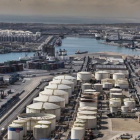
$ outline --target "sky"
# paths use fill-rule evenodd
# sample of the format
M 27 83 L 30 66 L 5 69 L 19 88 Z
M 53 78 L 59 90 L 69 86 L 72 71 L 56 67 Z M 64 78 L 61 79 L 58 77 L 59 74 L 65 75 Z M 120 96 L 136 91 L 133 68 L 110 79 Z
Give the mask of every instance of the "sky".
M 39 16 L 37 15 L 48 16 L 63 16 L 88 17 L 119 17 L 136 18 L 140 18 L 140 0 L 0 0 L 0 14 L 5 15 L 5 14 L 10 15 L 32 15 Z

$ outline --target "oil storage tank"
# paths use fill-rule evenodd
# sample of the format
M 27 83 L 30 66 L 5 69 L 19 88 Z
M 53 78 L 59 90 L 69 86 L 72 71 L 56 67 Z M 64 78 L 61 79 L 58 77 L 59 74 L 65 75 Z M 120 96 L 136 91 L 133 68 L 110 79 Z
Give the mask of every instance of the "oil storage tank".
M 92 77 L 92 73 L 90 72 L 78 72 L 77 75 L 77 80 L 82 81 L 90 81 Z
M 57 96 L 41 96 L 37 97 L 33 99 L 33 103 L 42 102 L 42 103 L 46 103 L 46 102 L 55 104 L 61 107 L 61 108 L 65 108 L 65 99 Z
M 52 114 L 40 113 L 24 113 L 22 114 L 21 114 L 17 116 L 18 118 L 18 120 L 26 120 L 27 122 L 27 130 L 33 130 L 33 126 L 35 126 L 36 125 L 38 121 L 43 121 L 43 120 L 52 122 L 51 123 L 51 131 L 54 131 L 56 126 L 56 116 Z
M 38 121 L 37 124 L 44 125 L 45 125 L 49 126 L 50 130 L 49 134 L 50 133 L 51 135 L 51 122 L 49 121 Z
M 97 107 L 97 101 L 93 99 L 80 99 L 80 103 L 79 101 L 80 105 L 80 107 L 89 106 L 93 107 Z
M 69 97 L 71 97 L 72 91 L 71 87 L 66 85 L 60 84 L 61 85 L 54 84 L 47 86 L 44 88 L 44 90 L 49 89 L 56 90 L 54 89 L 63 90 L 69 93 Z
M 82 139 L 85 134 L 85 128 L 83 127 L 73 127 L 71 130 L 71 139 L 82 140 Z
M 92 84 L 90 83 L 83 83 L 82 86 L 82 92 L 84 92 L 84 90 L 88 89 L 92 89 Z
M 8 127 L 8 140 L 23 140 L 23 126 L 19 124 L 10 124 Z
M 83 93 L 92 93 L 97 91 L 94 89 L 87 89 L 83 91 L 85 92 Z
M 46 139 L 50 137 L 50 129 L 48 125 L 35 125 L 33 128 L 33 137 L 35 140 Z
M 114 107 L 119 107 L 120 109 L 121 105 L 121 99 L 119 98 L 112 98 L 109 100 L 109 104 Z
M 26 113 L 43 113 L 54 114 L 56 116 L 56 120 L 60 120 L 61 113 L 61 109 L 60 106 L 57 105 L 52 103 L 46 103 L 39 102 L 31 104 L 26 107 Z
M 97 116 L 97 112 L 91 111 L 79 111 L 77 114 L 77 116 L 83 115 L 86 116 Z
M 103 88 L 103 85 L 99 83 L 95 84 L 94 83 L 94 87 L 97 92 L 101 92 Z
M 113 84 L 109 82 L 103 82 L 102 85 L 103 85 L 103 89 L 111 89 L 113 86 Z
M 110 78 L 110 73 L 106 71 L 99 71 L 95 72 L 95 79 L 99 81 L 106 78 Z
M 65 99 L 65 103 L 68 104 L 69 100 L 69 93 L 65 91 L 56 89 L 56 90 L 51 89 L 47 89 L 39 93 L 39 96 L 58 96 Z
M 75 87 L 77 85 L 77 81 L 76 78 L 69 75 L 59 75 L 61 76 L 57 76 L 52 79 L 55 80 L 68 80 L 74 82 Z
M 125 79 L 117 79 L 115 83 L 115 87 L 120 87 L 122 89 L 128 89 L 129 88 L 129 84 L 127 80 Z
M 97 126 L 97 118 L 95 116 L 91 116 L 79 115 L 78 117 L 77 115 L 76 121 L 79 120 L 85 120 L 86 122 L 86 128 L 90 128 L 88 129 L 92 128 L 96 128 Z
M 78 111 L 92 111 L 97 112 L 97 107 L 85 106 L 84 107 L 80 107 L 79 106 Z
M 114 79 L 106 78 L 101 80 L 101 84 L 102 84 L 107 82 L 112 83 L 113 87 L 115 83 L 115 80 Z
M 121 73 L 114 73 L 113 76 L 114 81 L 115 80 L 120 79 L 125 79 L 125 74 Z
M 23 135 L 26 136 L 27 134 L 27 121 L 23 120 L 15 120 L 11 123 L 14 124 L 18 124 L 23 126 Z
M 72 91 L 74 91 L 74 82 L 67 80 L 54 80 L 50 82 L 49 81 L 49 85 L 54 84 L 60 85 L 61 84 L 66 85 L 70 87 L 71 87 Z
M 112 88 L 111 90 L 110 88 L 110 93 L 122 93 L 122 89 L 118 88 Z
M 135 108 L 135 104 L 136 104 L 134 100 L 125 100 L 124 103 L 125 106 L 129 107 L 129 109 L 134 109 Z

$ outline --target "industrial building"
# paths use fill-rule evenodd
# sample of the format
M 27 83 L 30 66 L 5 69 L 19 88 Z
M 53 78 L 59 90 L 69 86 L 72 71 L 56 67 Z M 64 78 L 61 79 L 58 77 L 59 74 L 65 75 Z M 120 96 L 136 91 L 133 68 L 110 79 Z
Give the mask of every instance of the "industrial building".
M 0 42 L 16 42 L 14 41 L 19 42 L 30 42 L 35 41 L 39 38 L 41 37 L 41 33 L 40 32 L 36 32 L 35 34 L 29 31 L 25 31 L 15 30 L 0 30 Z

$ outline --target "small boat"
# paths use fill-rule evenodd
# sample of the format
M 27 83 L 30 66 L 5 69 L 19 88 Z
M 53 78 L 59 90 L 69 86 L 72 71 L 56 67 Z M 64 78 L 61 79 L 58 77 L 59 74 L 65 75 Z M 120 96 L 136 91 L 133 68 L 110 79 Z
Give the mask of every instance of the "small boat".
M 56 48 L 58 46 L 60 46 L 62 45 L 62 41 L 60 37 L 56 39 L 55 44 Z
M 82 52 L 79 50 L 74 53 L 76 54 L 83 54 L 88 53 L 88 51 L 84 51 Z
M 140 48 L 136 48 L 135 50 L 140 51 Z

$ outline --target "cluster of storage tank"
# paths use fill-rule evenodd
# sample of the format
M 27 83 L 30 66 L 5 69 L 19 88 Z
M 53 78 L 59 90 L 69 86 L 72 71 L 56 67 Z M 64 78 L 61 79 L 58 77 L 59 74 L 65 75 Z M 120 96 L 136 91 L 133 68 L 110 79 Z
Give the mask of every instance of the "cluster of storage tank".
M 10 42 L 14 41 L 23 42 L 28 42 L 33 41 L 39 38 L 40 36 L 41 38 L 41 33 L 40 32 L 36 32 L 36 34 L 31 33 L 33 32 L 27 31 L 23 31 L 9 30 L 0 30 L 0 41 L 10 41 Z
M 135 108 L 135 104 L 136 104 L 134 99 L 132 98 L 123 98 L 125 97 L 122 92 L 122 89 L 112 88 L 114 89 L 110 89 L 110 97 L 109 102 L 110 112 L 112 113 L 116 113 L 119 111 L 117 110 L 121 108 L 121 112 L 124 113 L 128 113 L 126 112 L 130 111 Z
M 95 72 L 95 78 L 97 81 L 101 81 L 102 84 L 104 89 L 110 89 L 114 87 L 118 87 L 122 89 L 128 89 L 129 85 L 128 80 L 126 78 L 127 76 L 123 73 L 114 73 L 113 76 L 112 80 L 111 78 L 111 74 L 109 72 L 105 71 L 99 71 Z
M 86 128 L 91 129 L 97 128 L 97 113 L 98 97 L 102 91 L 102 84 L 95 84 L 93 85 L 90 83 L 87 82 L 90 81 L 92 76 L 90 72 L 81 72 L 77 74 L 77 80 L 79 80 L 83 82 L 81 86 L 82 92 L 80 95 L 79 102 L 79 106 L 76 119 L 75 120 L 71 129 L 71 139 L 77 139 L 82 140 L 85 135 Z M 83 83 L 86 82 L 88 83 Z
M 56 120 L 59 121 L 61 116 L 61 109 L 65 108 L 65 105 L 69 103 L 69 98 L 74 90 L 74 88 L 77 84 L 77 80 L 73 77 L 68 75 L 64 75 L 60 76 L 54 77 L 53 81 L 50 82 L 49 85 L 44 88 L 44 91 L 40 92 L 38 97 L 34 98 L 33 100 L 33 104 L 28 105 L 26 108 L 26 113 L 22 114 L 21 113 L 18 117 L 18 120 L 15 120 L 9 125 L 8 130 L 8 139 L 21 140 L 23 140 L 23 136 L 25 136 L 27 135 L 27 131 L 33 131 L 33 136 L 35 140 L 44 139 L 50 138 L 51 132 L 55 130 L 56 122 Z

